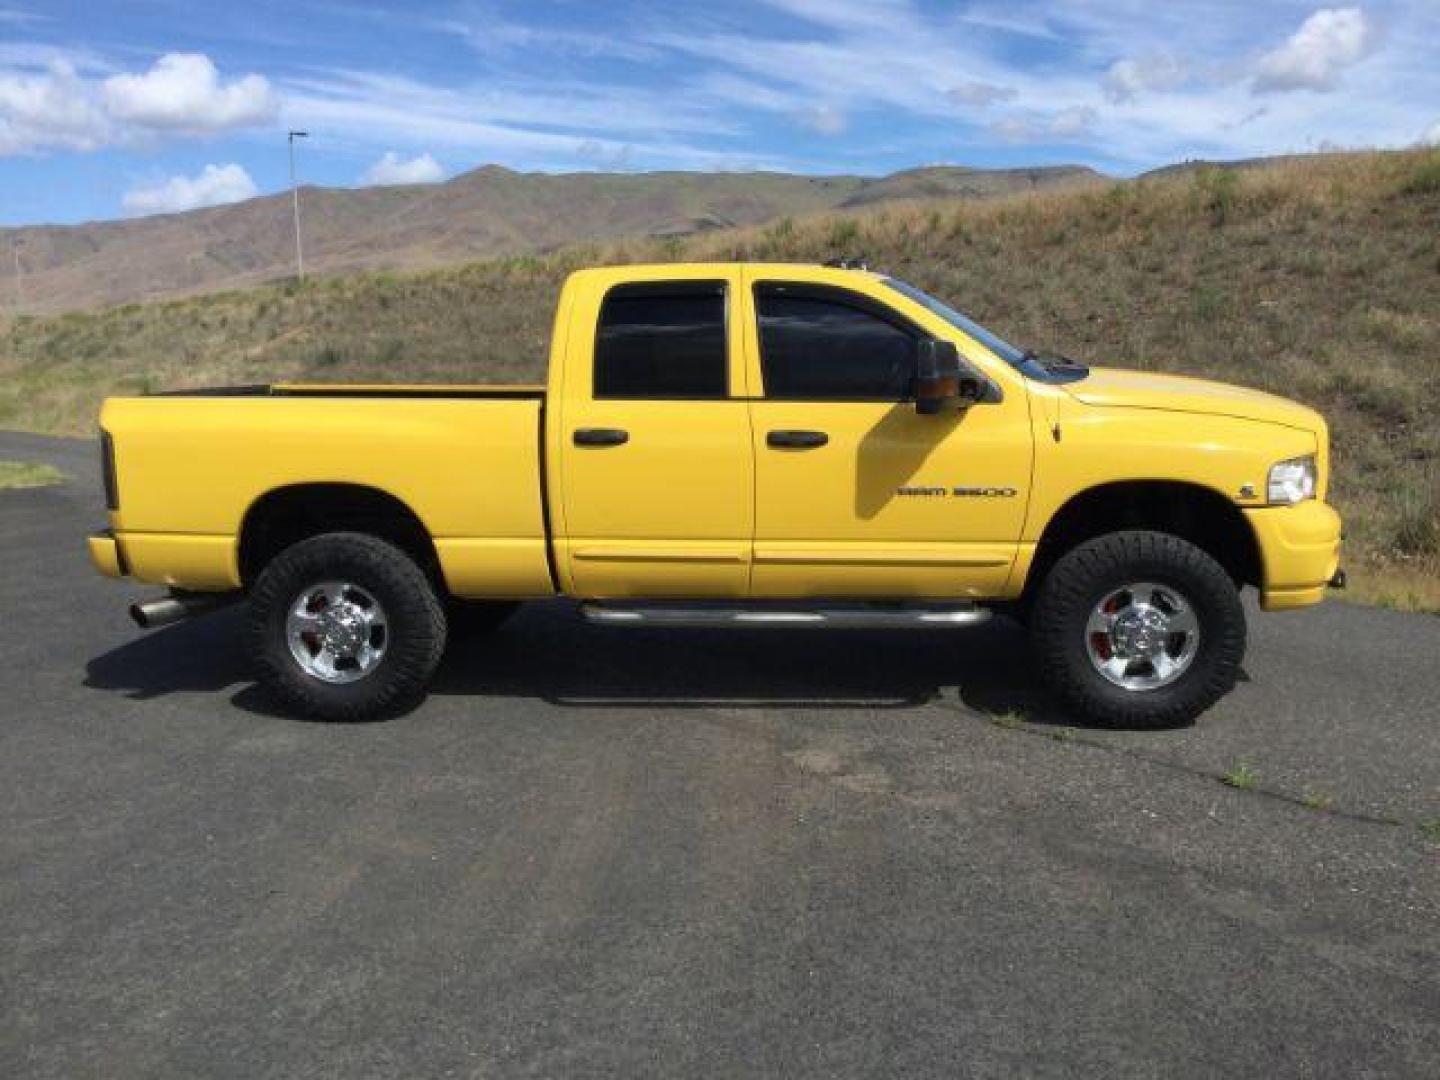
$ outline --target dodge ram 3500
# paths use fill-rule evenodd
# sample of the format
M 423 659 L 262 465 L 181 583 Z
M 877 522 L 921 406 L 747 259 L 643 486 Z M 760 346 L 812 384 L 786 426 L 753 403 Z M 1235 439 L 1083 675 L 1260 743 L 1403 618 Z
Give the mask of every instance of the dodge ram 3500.
M 553 326 L 548 386 L 270 385 L 109 399 L 100 416 L 109 527 L 88 542 L 99 572 L 169 586 L 171 595 L 131 609 L 141 625 L 155 625 L 243 597 L 258 677 L 293 709 L 336 720 L 394 715 L 420 698 L 441 657 L 451 617 L 497 624 L 518 601 L 562 595 L 578 598 L 583 616 L 608 626 L 964 628 L 1000 609 L 1029 623 L 1037 668 L 1066 706 L 1093 721 L 1153 727 L 1189 721 L 1233 686 L 1246 644 L 1241 588 L 1254 585 L 1265 611 L 1311 606 L 1342 581 L 1339 516 L 1327 503 L 1327 425 L 1314 410 L 1265 393 L 1189 378 L 1086 366 L 1021 350 L 914 286 L 852 265 L 686 264 L 583 269 L 565 282 Z

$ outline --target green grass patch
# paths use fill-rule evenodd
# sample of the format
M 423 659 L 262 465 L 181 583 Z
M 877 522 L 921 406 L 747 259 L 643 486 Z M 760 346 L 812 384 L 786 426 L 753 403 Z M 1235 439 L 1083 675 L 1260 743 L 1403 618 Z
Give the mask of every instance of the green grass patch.
M 1440 192 L 1440 151 L 1430 155 L 1416 164 L 1410 175 L 1403 184 L 1401 190 L 1408 195 L 1419 195 Z
M 67 478 L 62 472 L 47 464 L 0 460 L 0 490 L 44 487 L 64 483 Z
M 1222 775 L 1221 779 L 1226 785 L 1239 790 L 1252 790 L 1257 787 L 1259 780 L 1259 774 L 1247 763 L 1242 761 L 1236 763 L 1229 771 Z

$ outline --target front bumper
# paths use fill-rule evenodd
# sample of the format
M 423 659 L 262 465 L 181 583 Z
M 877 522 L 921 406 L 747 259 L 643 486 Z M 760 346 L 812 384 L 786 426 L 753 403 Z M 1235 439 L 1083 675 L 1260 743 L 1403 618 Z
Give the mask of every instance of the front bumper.
M 110 530 L 106 529 L 89 536 L 87 541 L 91 561 L 98 572 L 104 576 L 112 578 L 121 578 L 127 575 L 128 571 L 122 552 L 114 535 Z
M 1292 506 L 1252 508 L 1244 511 L 1254 531 L 1261 557 L 1263 576 L 1260 593 L 1261 607 L 1267 611 L 1289 610 L 1319 603 L 1338 574 L 1342 528 L 1340 515 L 1326 503 L 1310 500 Z

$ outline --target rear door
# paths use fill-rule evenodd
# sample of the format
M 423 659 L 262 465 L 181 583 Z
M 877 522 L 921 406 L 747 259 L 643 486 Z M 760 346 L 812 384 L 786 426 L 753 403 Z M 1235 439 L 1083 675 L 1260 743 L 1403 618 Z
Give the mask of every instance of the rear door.
M 577 298 L 566 349 L 567 367 L 561 398 L 559 455 L 563 516 L 555 549 L 570 592 L 583 597 L 742 597 L 747 592 L 753 524 L 753 460 L 741 346 L 732 307 L 739 283 L 739 271 L 713 268 L 661 268 L 601 278 Z
M 1013 390 L 1000 400 L 930 415 L 917 414 L 913 399 L 917 340 L 933 332 L 873 294 L 883 290 L 778 280 L 756 269 L 746 300 L 752 315 L 752 377 L 760 386 L 751 410 L 756 467 L 756 511 L 751 594 L 760 597 L 822 597 L 949 598 L 1000 595 L 1014 561 L 1025 510 L 1033 451 L 1027 395 Z

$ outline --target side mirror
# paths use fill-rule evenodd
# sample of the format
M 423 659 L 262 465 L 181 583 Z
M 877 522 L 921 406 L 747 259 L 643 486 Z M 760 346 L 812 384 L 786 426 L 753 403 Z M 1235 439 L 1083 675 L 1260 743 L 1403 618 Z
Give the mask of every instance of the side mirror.
M 951 342 L 928 338 L 918 341 L 915 392 L 916 412 L 922 414 L 934 414 L 939 412 L 947 401 L 958 398 L 960 393 L 961 365 L 957 347 Z
M 922 414 L 937 414 L 949 403 L 963 409 L 981 402 L 998 400 L 998 388 L 982 374 L 972 369 L 962 361 L 957 348 L 952 342 L 925 338 L 918 343 L 915 394 L 916 412 Z

